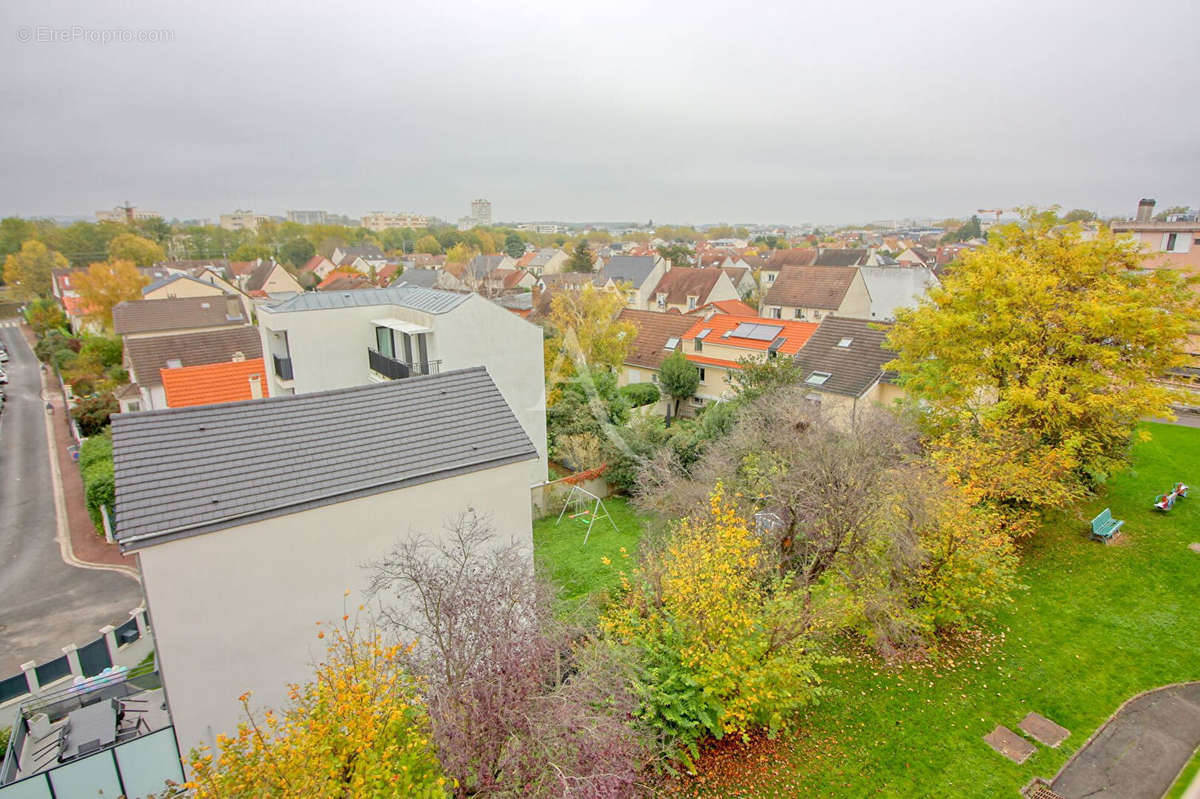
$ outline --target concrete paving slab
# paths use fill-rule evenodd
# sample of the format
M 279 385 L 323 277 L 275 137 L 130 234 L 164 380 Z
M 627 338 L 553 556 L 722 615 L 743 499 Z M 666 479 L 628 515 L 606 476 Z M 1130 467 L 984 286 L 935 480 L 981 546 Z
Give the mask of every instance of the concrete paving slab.
M 1056 747 L 1071 734 L 1069 730 L 1037 713 L 1031 712 L 1020 722 L 1019 727 L 1024 733 L 1045 746 Z
M 1006 727 L 999 725 L 991 732 L 982 739 L 997 752 L 1018 764 L 1025 762 L 1036 750 L 1035 746 L 1027 740 Z

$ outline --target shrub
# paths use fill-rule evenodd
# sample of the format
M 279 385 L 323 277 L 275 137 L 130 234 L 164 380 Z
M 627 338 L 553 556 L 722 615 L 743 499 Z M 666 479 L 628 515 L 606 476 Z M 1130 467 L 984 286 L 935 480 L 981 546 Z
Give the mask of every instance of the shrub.
M 48 364 L 57 350 L 72 349 L 71 344 L 74 340 L 60 329 L 49 329 L 38 341 L 34 348 L 35 354 L 39 360 Z
M 640 407 L 657 403 L 661 398 L 661 393 L 657 385 L 653 383 L 634 383 L 625 386 L 620 389 L 622 395 L 628 400 L 630 407 Z
M 111 457 L 101 460 L 97 460 L 90 464 L 89 468 L 82 472 L 86 504 L 97 533 L 103 533 L 103 523 L 101 517 L 101 506 L 106 506 L 111 514 L 115 504 L 114 468 Z
M 93 382 L 90 378 L 82 377 L 74 380 L 71 384 L 72 393 L 77 397 L 85 397 L 91 394 L 96 390 Z
M 73 367 L 75 363 L 79 358 L 78 354 L 70 348 L 62 348 L 54 352 L 50 358 L 50 362 L 60 373 L 68 371 Z
M 119 411 L 119 404 L 112 393 L 106 393 L 81 399 L 71 411 L 72 416 L 79 426 L 81 435 L 85 437 L 91 437 L 100 433 L 109 425 L 111 415 Z
M 83 339 L 79 351 L 81 356 L 97 363 L 102 368 L 118 366 L 122 363 L 123 346 L 120 338 L 97 335 L 89 335 Z
M 736 512 L 719 487 L 710 497 L 708 512 L 679 522 L 663 552 L 650 552 L 631 580 L 621 576 L 628 589 L 624 602 L 611 608 L 602 623 L 607 633 L 639 651 L 642 669 L 634 686 L 640 700 L 637 716 L 663 745 L 690 766 L 698 752 L 698 743 L 707 737 L 721 738 L 729 733 L 745 737 L 752 729 L 765 727 L 771 735 L 789 722 L 796 712 L 822 694 L 816 668 L 824 662 L 807 631 L 810 621 L 803 607 L 803 597 L 792 589 L 791 577 L 778 577 L 777 561 Z
M 106 430 L 103 434 L 87 438 L 82 442 L 78 464 L 80 471 L 84 472 L 95 463 L 102 461 L 112 461 L 112 443 L 110 430 Z
M 190 753 L 192 779 L 187 783 L 188 795 L 200 799 L 236 796 L 372 797 L 399 796 L 433 799 L 447 795 L 446 781 L 430 742 L 430 720 L 420 697 L 420 683 L 400 665 L 404 647 L 386 645 L 378 635 L 367 636 L 345 615 L 341 624 L 331 628 L 332 638 L 325 661 L 317 665 L 314 680 L 290 689 L 290 704 L 280 712 L 268 711 L 258 720 L 249 711 L 249 693 L 240 698 L 248 721 L 241 723 L 235 736 L 218 736 L 216 756 L 203 749 Z

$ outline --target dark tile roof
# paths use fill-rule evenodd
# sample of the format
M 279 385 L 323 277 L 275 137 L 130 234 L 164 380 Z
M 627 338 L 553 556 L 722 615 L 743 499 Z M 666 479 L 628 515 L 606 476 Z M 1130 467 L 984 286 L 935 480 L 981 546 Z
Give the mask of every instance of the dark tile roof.
M 796 355 L 795 359 L 802 371 L 802 386 L 836 394 L 854 397 L 860 396 L 885 375 L 882 366 L 895 358 L 895 353 L 885 348 L 884 343 L 890 326 L 866 320 L 829 316 L 822 320 L 817 330 Z M 813 372 L 827 372 L 830 376 L 820 387 L 804 383 Z M 837 346 L 843 339 L 851 339 L 848 347 Z
M 770 271 L 777 271 L 786 266 L 806 266 L 814 264 L 818 251 L 814 248 L 794 248 L 783 250 L 775 250 L 768 255 L 761 268 Z
M 244 288 L 246 292 L 251 291 L 261 290 L 274 271 L 277 265 L 274 261 L 267 260 L 261 263 L 252 270 L 248 277 Z
M 250 325 L 227 329 L 129 339 L 125 345 L 126 356 L 135 380 L 145 386 L 155 386 L 163 384 L 158 370 L 168 367 L 168 361 L 177 360 L 184 367 L 231 361 L 235 353 L 240 352 L 248 359 L 262 357 L 261 339 L 257 328 Z
M 343 255 L 341 260 L 338 265 L 340 265 L 352 262 L 359 257 L 369 260 L 376 260 L 384 258 L 384 254 L 379 248 L 374 245 L 366 245 L 364 246 L 348 246 L 339 248 Z
M 610 258 L 599 272 L 597 283 L 601 284 L 611 279 L 617 282 L 630 282 L 636 287 L 641 287 L 654 268 L 656 261 L 655 256 L 635 256 L 617 255 Z
M 638 333 L 625 358 L 625 363 L 643 367 L 657 369 L 670 353 L 663 348 L 670 337 L 682 338 L 696 323 L 696 317 L 683 314 L 623 309 L 617 317 L 618 322 L 630 322 L 637 327 Z
M 409 286 L 397 286 L 389 288 L 370 288 L 337 292 L 330 291 L 316 292 L 304 292 L 279 302 L 266 306 L 262 310 L 269 313 L 324 310 L 340 308 L 394 305 L 433 314 L 447 313 L 468 299 L 471 295 Z
M 226 294 L 222 297 L 197 297 L 126 301 L 118 304 L 113 309 L 114 332 L 120 334 L 156 332 L 190 328 L 221 327 L 247 323 L 241 303 L 234 294 Z
M 537 452 L 483 366 L 440 374 L 337 390 L 223 404 L 116 415 L 113 420 L 117 537 L 125 550 L 236 526 L 536 457 Z
M 768 305 L 838 310 L 857 273 L 857 269 L 846 267 L 805 266 L 789 266 L 782 268 L 776 281 L 768 290 L 762 301 L 762 305 Z
M 722 270 L 713 268 L 676 267 L 665 273 L 651 293 L 651 301 L 655 300 L 658 294 L 663 293 L 667 295 L 665 302 L 669 304 L 685 304 L 689 296 L 698 297 L 698 306 L 707 303 L 709 295 L 723 274 Z
M 813 264 L 825 266 L 840 266 L 844 267 L 855 266 L 860 266 L 866 263 L 870 254 L 868 249 L 850 249 L 820 248 Z
M 436 287 L 440 271 L 436 269 L 408 268 L 396 278 L 391 287 L 410 286 L 431 289 Z

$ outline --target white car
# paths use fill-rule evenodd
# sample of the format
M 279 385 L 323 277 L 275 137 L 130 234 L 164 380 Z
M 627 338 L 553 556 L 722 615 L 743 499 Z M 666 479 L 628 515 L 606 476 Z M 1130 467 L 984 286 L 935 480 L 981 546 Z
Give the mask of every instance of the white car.
M 8 384 L 8 379 L 6 373 L 0 369 L 0 384 Z
M 9 356 L 6 350 L 0 349 L 0 363 L 7 363 L 9 359 Z

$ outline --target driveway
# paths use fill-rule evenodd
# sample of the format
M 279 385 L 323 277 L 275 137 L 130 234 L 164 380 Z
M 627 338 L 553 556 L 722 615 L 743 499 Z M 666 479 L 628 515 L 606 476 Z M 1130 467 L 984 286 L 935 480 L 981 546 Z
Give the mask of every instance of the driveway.
M 1200 744 L 1200 681 L 1162 688 L 1136 697 L 1125 704 L 1053 779 L 1052 789 L 1065 799 L 1161 799 Z
M 41 396 L 41 368 L 15 321 L 0 321 L 0 337 L 9 352 L 7 396 L 0 419 L 0 680 L 20 671 L 20 664 L 34 659 L 39 663 L 62 655 L 62 646 L 72 643 L 82 646 L 98 637 L 100 627 L 127 621 L 129 611 L 141 604 L 141 587 L 134 579 L 115 572 L 73 567 L 64 562 L 56 536 L 57 528 L 45 422 L 45 404 Z

